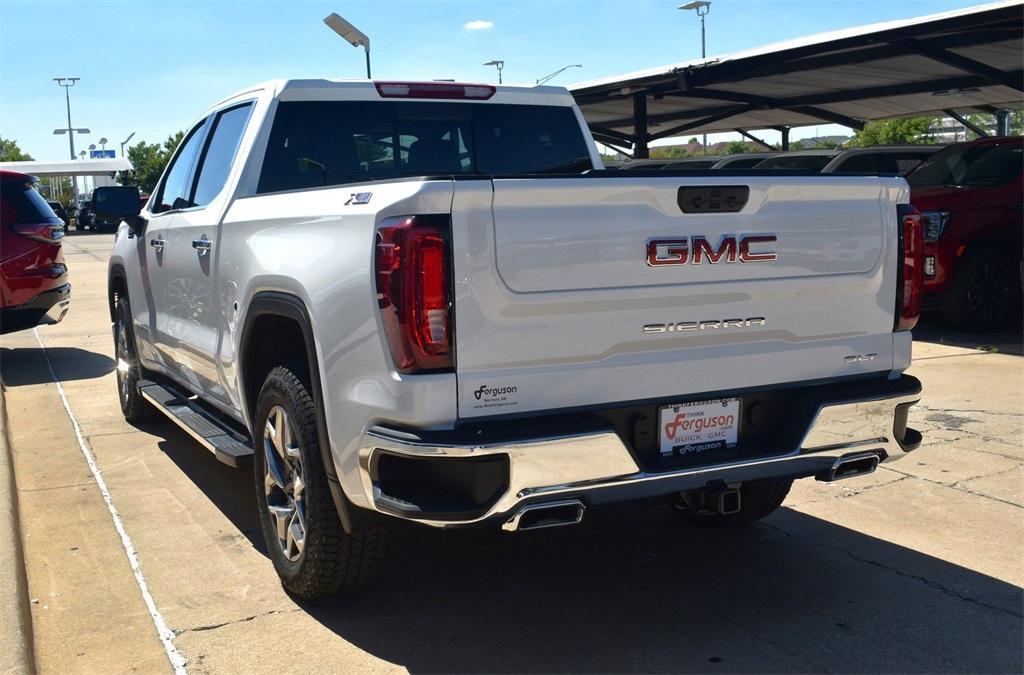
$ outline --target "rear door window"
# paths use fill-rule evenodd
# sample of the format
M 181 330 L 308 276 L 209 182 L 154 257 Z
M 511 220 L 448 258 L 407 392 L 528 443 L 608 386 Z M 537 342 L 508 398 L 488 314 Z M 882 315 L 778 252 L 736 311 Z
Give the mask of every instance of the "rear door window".
M 579 173 L 592 167 L 588 147 L 571 107 L 494 104 L 376 101 L 291 101 L 278 104 L 259 181 L 258 192 L 262 193 L 411 176 L 452 175 L 517 175 L 529 173 Z
M 217 196 L 224 187 L 252 109 L 252 102 L 228 109 L 217 114 L 210 133 L 210 137 L 201 162 L 192 203 L 197 206 L 204 206 Z

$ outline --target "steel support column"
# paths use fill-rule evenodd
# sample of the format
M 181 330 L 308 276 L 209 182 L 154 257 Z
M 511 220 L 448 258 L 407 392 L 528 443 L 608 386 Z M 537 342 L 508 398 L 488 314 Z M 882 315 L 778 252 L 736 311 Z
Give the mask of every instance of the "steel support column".
M 633 108 L 634 144 L 633 157 L 639 159 L 644 159 L 649 158 L 648 140 L 649 140 L 648 130 L 647 99 L 646 93 L 639 93 L 633 95 Z
M 999 110 L 995 112 L 996 126 L 996 136 L 1010 136 L 1010 112 L 1007 110 Z

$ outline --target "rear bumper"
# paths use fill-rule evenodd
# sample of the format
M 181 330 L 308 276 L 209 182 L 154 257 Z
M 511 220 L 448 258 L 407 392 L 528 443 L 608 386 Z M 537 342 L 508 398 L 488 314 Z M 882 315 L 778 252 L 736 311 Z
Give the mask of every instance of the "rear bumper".
M 848 398 L 836 395 L 834 386 L 827 389 L 798 445 L 767 456 L 658 472 L 644 470 L 613 427 L 492 441 L 478 431 L 473 439 L 460 438 L 457 432 L 413 434 L 376 427 L 364 433 L 359 456 L 360 479 L 372 509 L 379 512 L 441 528 L 510 521 L 526 506 L 570 499 L 591 505 L 647 498 L 715 485 L 760 480 L 826 476 L 840 459 L 874 453 L 884 463 L 898 458 L 920 446 L 921 434 L 906 426 L 907 410 L 920 399 L 921 386 L 918 379 L 905 375 L 895 380 L 880 380 L 875 392 L 866 396 L 862 385 Z M 454 485 L 459 498 L 447 501 L 436 497 Z M 413 466 L 396 479 L 394 466 Z
M 7 333 L 32 328 L 38 325 L 56 324 L 62 320 L 70 307 L 71 297 L 71 285 L 66 283 L 60 287 L 43 292 L 21 305 L 0 310 L 0 333 Z

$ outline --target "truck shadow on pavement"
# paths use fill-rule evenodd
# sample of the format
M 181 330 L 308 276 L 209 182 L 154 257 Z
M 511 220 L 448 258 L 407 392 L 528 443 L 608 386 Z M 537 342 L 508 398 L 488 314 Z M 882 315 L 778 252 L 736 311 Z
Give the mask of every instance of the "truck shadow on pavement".
M 348 643 L 413 672 L 783 672 L 837 671 L 858 672 L 1022 672 L 1022 590 L 1011 584 L 910 549 L 785 508 L 760 523 L 725 531 L 685 524 L 664 505 L 651 503 L 591 512 L 581 526 L 513 535 L 489 531 L 440 532 L 401 524 L 395 526 L 386 569 L 373 587 L 352 597 L 324 603 L 299 603 L 309 615 Z M 159 446 L 258 550 L 263 551 L 254 510 L 251 471 L 226 468 L 175 429 L 168 429 Z M 330 643 L 321 646 L 329 662 Z
M 914 340 L 965 348 L 1020 356 L 1024 355 L 1024 336 L 1020 319 L 1001 331 L 989 333 L 970 333 L 946 326 L 942 323 L 938 312 L 933 311 L 922 314 L 920 322 L 913 330 Z
M 73 347 L 48 347 L 44 349 L 37 347 L 27 348 L 0 348 L 0 371 L 5 385 L 9 387 L 52 383 L 54 379 L 45 361 L 47 355 L 53 364 L 54 370 L 60 373 L 60 381 L 84 380 L 102 377 L 115 369 L 115 361 L 107 355 Z

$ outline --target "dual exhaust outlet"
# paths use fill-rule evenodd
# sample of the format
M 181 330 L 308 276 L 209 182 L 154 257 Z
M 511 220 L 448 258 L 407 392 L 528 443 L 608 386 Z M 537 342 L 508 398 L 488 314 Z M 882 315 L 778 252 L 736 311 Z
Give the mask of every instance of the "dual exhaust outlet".
M 586 508 L 583 502 L 578 499 L 566 499 L 557 501 L 524 505 L 502 525 L 502 529 L 509 532 L 524 531 L 579 524 L 583 518 Z M 864 452 L 838 458 L 829 469 L 816 477 L 819 481 L 829 482 L 869 474 L 875 471 L 881 458 L 877 452 Z M 715 512 L 725 515 L 739 512 L 741 507 L 741 493 L 739 489 L 723 489 L 714 491 L 712 503 L 708 504 Z

